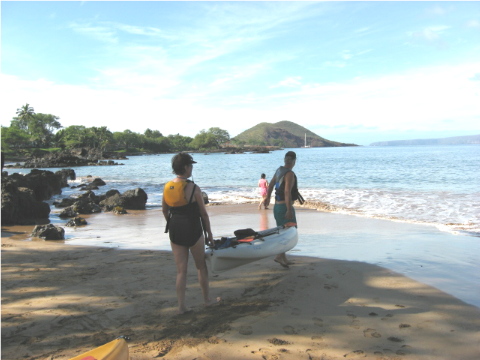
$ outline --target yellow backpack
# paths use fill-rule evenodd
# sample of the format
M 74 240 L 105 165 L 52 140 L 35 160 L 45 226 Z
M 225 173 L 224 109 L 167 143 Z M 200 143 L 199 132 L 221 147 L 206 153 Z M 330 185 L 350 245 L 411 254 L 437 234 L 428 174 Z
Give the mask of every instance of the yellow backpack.
M 170 181 L 165 184 L 164 189 L 163 195 L 166 203 L 171 207 L 177 207 L 186 205 L 188 203 L 186 199 L 185 192 L 185 188 L 188 183 L 187 181 L 182 181 L 176 182 Z

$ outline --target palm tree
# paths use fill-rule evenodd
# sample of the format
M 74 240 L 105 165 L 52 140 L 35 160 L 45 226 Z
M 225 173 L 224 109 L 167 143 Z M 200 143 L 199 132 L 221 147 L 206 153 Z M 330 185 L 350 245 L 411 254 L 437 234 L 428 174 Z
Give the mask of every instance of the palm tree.
M 31 120 L 35 114 L 34 108 L 32 107 L 27 103 L 27 104 L 17 109 L 17 123 L 19 127 L 27 131 L 28 127 L 29 120 Z

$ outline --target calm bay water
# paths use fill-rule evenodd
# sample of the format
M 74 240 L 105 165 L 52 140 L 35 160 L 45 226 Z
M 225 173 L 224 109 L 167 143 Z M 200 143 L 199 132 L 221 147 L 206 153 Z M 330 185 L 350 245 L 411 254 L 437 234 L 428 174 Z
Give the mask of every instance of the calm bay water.
M 297 162 L 294 169 L 298 177 L 300 191 L 306 200 L 327 205 L 337 213 L 387 220 L 392 225 L 377 224 L 383 229 L 380 235 L 376 229 L 340 229 L 324 235 L 320 226 L 318 230 L 299 230 L 300 242 L 292 253 L 300 255 L 363 261 L 383 266 L 439 288 L 467 302 L 480 307 L 480 266 L 477 259 L 480 250 L 480 145 L 460 146 L 355 147 L 347 148 L 319 148 L 293 149 L 297 154 Z M 277 167 L 282 163 L 286 149 L 265 154 L 193 154 L 195 161 L 193 179 L 208 195 L 211 202 L 234 203 L 248 203 L 259 199 L 257 184 L 262 172 L 270 179 Z M 172 154 L 131 157 L 120 166 L 74 168 L 78 178 L 71 185 L 86 181 L 88 175 L 101 178 L 108 184 L 95 192 L 101 195 L 112 188 L 121 192 L 139 187 L 148 193 L 147 209 L 160 210 L 163 184 L 172 178 L 171 163 Z M 129 232 L 126 239 L 115 234 L 108 236 L 84 235 L 94 230 L 76 231 L 68 229 L 66 242 L 72 244 L 169 250 L 168 237 L 159 235 L 158 222 L 141 229 L 143 236 L 132 239 Z M 54 199 L 78 194 L 78 189 L 66 189 Z M 400 221 L 416 225 L 406 232 L 396 226 Z M 58 209 L 52 208 L 51 221 L 60 224 L 66 222 L 58 219 Z M 28 173 L 30 169 L 22 169 L 15 172 Z M 430 231 L 434 225 L 439 231 Z

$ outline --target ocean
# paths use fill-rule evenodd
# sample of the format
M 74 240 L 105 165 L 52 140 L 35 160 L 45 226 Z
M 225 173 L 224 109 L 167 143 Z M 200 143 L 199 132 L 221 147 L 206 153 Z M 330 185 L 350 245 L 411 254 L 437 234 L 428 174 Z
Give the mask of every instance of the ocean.
M 259 201 L 257 184 L 263 172 L 269 181 L 277 167 L 283 163 L 284 154 L 289 150 L 297 152 L 297 161 L 294 170 L 297 175 L 300 192 L 307 201 L 318 204 L 334 213 L 356 216 L 391 222 L 392 236 L 380 244 L 368 241 L 369 236 L 363 236 L 361 242 L 343 235 L 347 230 L 320 242 L 316 231 L 302 233 L 301 218 L 299 228 L 299 244 L 292 254 L 361 261 L 383 266 L 439 288 L 475 305 L 480 307 L 480 266 L 477 258 L 480 254 L 480 145 L 452 145 L 447 146 L 350 147 L 285 149 L 265 154 L 194 153 L 193 179 L 208 195 L 210 202 L 238 204 Z M 95 192 L 101 195 L 112 188 L 121 192 L 139 187 L 148 193 L 147 210 L 160 210 L 163 184 L 172 178 L 171 163 L 172 154 L 156 155 L 133 156 L 119 162 L 125 165 L 81 167 L 74 168 L 78 179 L 70 183 L 77 186 L 89 176 L 101 178 L 108 184 Z M 150 229 L 156 236 L 143 236 L 126 240 L 121 237 L 103 242 L 66 227 L 66 243 L 157 250 L 169 250 L 169 242 L 162 229 Z M 446 236 L 394 238 L 397 223 L 408 223 L 418 227 L 418 233 L 442 233 Z M 50 203 L 59 198 L 78 194 L 78 190 L 65 188 L 61 195 L 55 196 Z M 52 208 L 51 223 L 65 223 L 58 218 L 59 209 Z M 29 169 L 18 169 L 14 172 L 29 173 Z M 429 243 L 418 243 L 420 238 Z
M 259 199 L 257 184 L 263 172 L 269 181 L 277 167 L 283 163 L 283 157 L 286 151 L 293 150 L 297 152 L 297 161 L 294 170 L 297 174 L 300 192 L 307 201 L 324 203 L 340 213 L 434 225 L 443 231 L 480 236 L 480 146 L 476 145 L 460 146 L 355 147 L 286 149 L 265 154 L 246 153 L 242 154 L 204 153 L 192 154 L 198 163 L 194 165 L 193 179 L 208 195 L 210 202 L 235 203 L 246 203 Z M 163 184 L 172 178 L 171 163 L 172 154 L 161 155 L 133 156 L 121 162 L 125 165 L 102 167 L 97 166 L 73 168 L 77 175 L 77 184 L 86 180 L 87 175 L 101 178 L 108 184 L 99 193 L 112 189 L 123 191 L 139 187 L 148 193 L 147 208 L 161 207 Z M 62 197 L 78 193 L 74 190 L 63 189 Z M 22 170 L 25 174 L 31 170 Z

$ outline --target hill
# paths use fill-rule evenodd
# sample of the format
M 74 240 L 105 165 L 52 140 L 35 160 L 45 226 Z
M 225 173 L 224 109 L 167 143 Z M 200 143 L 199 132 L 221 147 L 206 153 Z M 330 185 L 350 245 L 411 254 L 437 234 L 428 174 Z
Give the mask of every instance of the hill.
M 425 139 L 403 140 L 390 141 L 376 142 L 369 145 L 371 146 L 395 146 L 418 145 L 451 145 L 474 144 L 480 144 L 480 135 L 473 135 L 469 136 L 464 136 L 452 137 L 436 139 Z
M 275 123 L 269 123 L 263 122 L 241 133 L 231 140 L 238 144 L 269 146 L 278 146 L 290 148 L 296 148 L 305 146 L 305 134 L 307 141 L 307 145 L 311 147 L 331 147 L 358 146 L 354 144 L 347 144 L 333 141 L 323 138 L 309 130 L 301 126 L 290 121 L 282 121 Z

